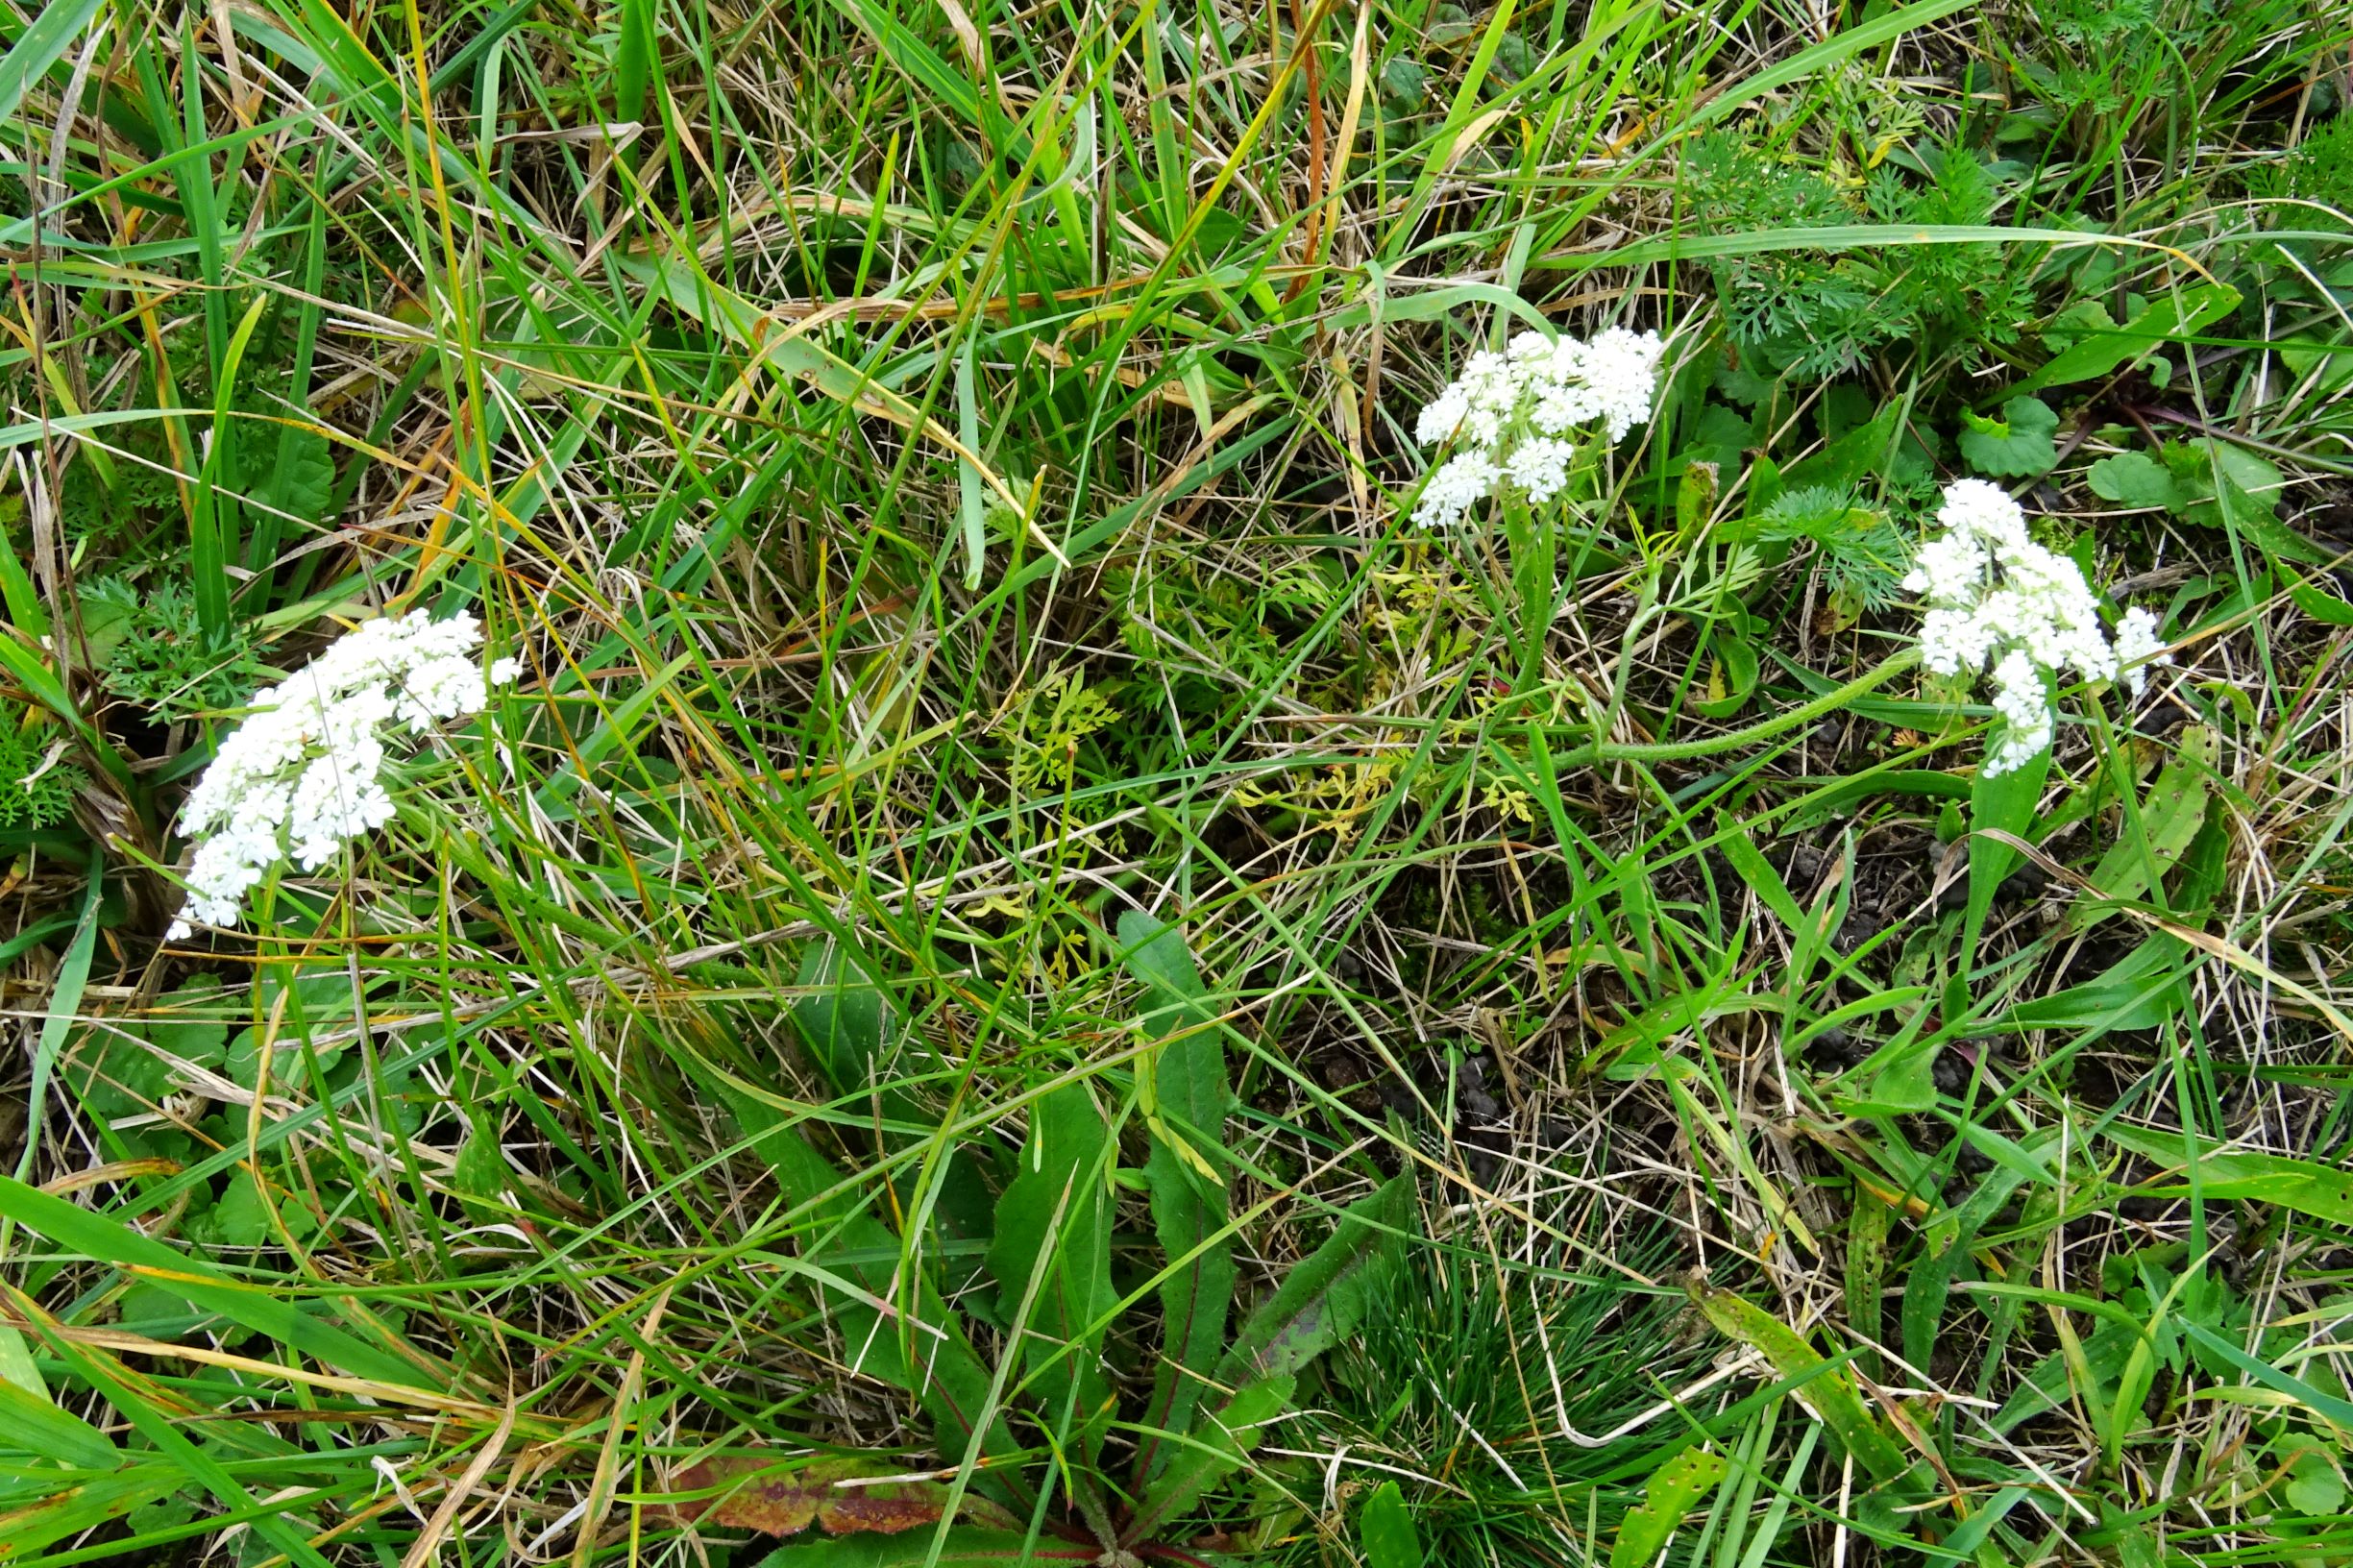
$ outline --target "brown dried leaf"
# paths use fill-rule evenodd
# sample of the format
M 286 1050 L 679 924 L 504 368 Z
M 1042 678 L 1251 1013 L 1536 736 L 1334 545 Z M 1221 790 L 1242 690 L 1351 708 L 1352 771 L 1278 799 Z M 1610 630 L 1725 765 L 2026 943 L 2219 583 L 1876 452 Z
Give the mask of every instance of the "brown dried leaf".
M 949 1487 L 934 1480 L 905 1477 L 904 1470 L 884 1462 L 849 1458 L 783 1461 L 746 1455 L 718 1457 L 693 1465 L 672 1478 L 677 1492 L 718 1492 L 718 1496 L 682 1499 L 669 1507 L 681 1522 L 700 1521 L 779 1536 L 798 1534 L 814 1524 L 830 1535 L 869 1532 L 894 1533 L 937 1524 L 948 1507 Z M 998 1510 L 968 1495 L 958 1511 L 961 1518 L 994 1524 Z

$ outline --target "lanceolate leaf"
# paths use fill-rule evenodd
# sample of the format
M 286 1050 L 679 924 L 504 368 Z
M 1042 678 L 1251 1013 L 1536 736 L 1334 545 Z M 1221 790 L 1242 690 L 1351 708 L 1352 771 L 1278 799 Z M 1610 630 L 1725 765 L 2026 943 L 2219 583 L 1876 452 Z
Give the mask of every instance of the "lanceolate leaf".
M 1156 1235 L 1168 1265 L 1159 1287 L 1164 1316 L 1163 1356 L 1135 1471 L 1140 1482 L 1148 1482 L 1167 1462 L 1162 1433 L 1186 1433 L 1222 1348 L 1236 1282 L 1225 1188 L 1170 1142 L 1183 1138 L 1195 1157 L 1222 1158 L 1221 1133 L 1231 1103 L 1221 1030 L 1179 930 L 1131 911 L 1118 921 L 1118 937 L 1131 969 L 1146 985 L 1145 1030 L 1164 1041 L 1150 1059 L 1157 1124 L 1145 1168 Z
M 2052 359 L 2024 385 L 2029 388 L 2072 383 L 2098 378 L 2173 339 L 2190 336 L 2225 316 L 2240 304 L 2240 293 L 2223 283 L 2189 287 L 2158 299 L 2121 327 L 2092 331 Z
M 799 993 L 792 1006 L 793 1020 L 819 1068 L 836 1092 L 849 1099 L 870 1098 L 872 1114 L 899 1127 L 922 1127 L 933 1120 L 910 1091 L 893 1082 L 896 1037 L 919 1038 L 901 1030 L 887 992 L 868 976 L 862 958 L 837 945 L 813 945 L 803 953 L 795 979 Z M 989 1192 L 968 1148 L 950 1149 L 935 1210 L 953 1237 L 969 1239 L 991 1235 Z M 916 1207 L 909 1177 L 895 1182 L 902 1204 Z M 884 1137 L 885 1151 L 895 1152 L 915 1135 Z
M 1718 1482 L 1729 1467 L 1723 1456 L 1692 1447 L 1681 1451 L 1653 1473 L 1645 1486 L 1643 1505 L 1626 1512 L 1610 1556 L 1610 1568 L 1650 1568 L 1664 1548 L 1670 1535 L 1702 1494 Z
M 1366 1500 L 1360 1517 L 1360 1533 L 1366 1568 L 1425 1568 L 1426 1556 L 1399 1483 L 1393 1480 L 1383 1482 Z
M 2194 1156 L 2185 1152 L 2181 1133 L 2159 1133 L 2123 1125 L 2110 1125 L 2102 1135 L 2111 1141 L 2159 1165 L 2168 1173 L 2162 1185 L 2142 1188 L 2162 1196 L 2186 1196 L 2194 1191 L 2210 1200 L 2242 1200 L 2287 1208 L 2332 1225 L 2353 1225 L 2353 1176 L 2341 1166 L 2255 1150 L 2226 1150 L 2201 1139 Z M 2193 1185 L 2189 1166 L 2194 1158 L 2196 1182 Z
M 1217 1410 L 1209 1426 L 1170 1448 L 1171 1458 L 1163 1475 L 1148 1491 L 1121 1536 L 1126 1544 L 1152 1539 L 1210 1487 L 1242 1464 L 1265 1424 L 1280 1415 L 1289 1405 L 1297 1381 L 1289 1373 L 1262 1377 L 1242 1386 Z
M 771 1167 L 788 1203 L 811 1209 L 802 1239 L 803 1260 L 821 1273 L 812 1290 L 840 1327 L 848 1361 L 855 1369 L 919 1395 L 944 1458 L 961 1462 L 990 1404 L 991 1376 L 925 1268 L 900 1271 L 901 1238 L 866 1209 L 833 1166 L 803 1140 L 786 1114 L 712 1074 L 706 1081 L 730 1108 L 755 1150 Z M 1006 1460 L 1007 1468 L 977 1470 L 971 1484 L 1000 1501 L 1020 1495 L 1010 1469 L 1019 1448 L 1001 1417 L 991 1416 L 982 1442 L 982 1455 Z
M 1757 1349 L 1782 1379 L 1805 1381 L 1797 1392 L 1868 1473 L 1882 1481 L 1896 1478 L 1908 1467 L 1904 1453 L 1867 1408 L 1844 1368 L 1826 1368 L 1826 1359 L 1796 1332 L 1760 1308 L 1727 1290 L 1697 1285 L 1691 1293 L 1703 1313 L 1718 1330 Z
M 1293 1374 L 1336 1341 L 1354 1331 L 1381 1289 L 1400 1252 L 1411 1218 L 1412 1179 L 1409 1173 L 1399 1175 L 1345 1212 L 1335 1233 L 1317 1251 L 1290 1269 L 1274 1294 L 1245 1321 L 1220 1364 L 1217 1382 L 1232 1387 L 1252 1379 Z
M 1111 1207 L 1108 1194 L 1109 1132 L 1085 1083 L 1071 1083 L 1043 1095 L 1035 1105 L 1019 1173 L 999 1200 L 989 1265 L 1000 1284 L 1000 1319 L 1020 1337 L 1022 1373 L 1029 1379 L 1033 1404 L 1055 1430 L 1064 1430 L 1066 1411 L 1076 1415 L 1076 1435 L 1065 1439 L 1090 1461 L 1112 1396 L 1099 1365 L 1100 1336 L 1119 1299 L 1110 1278 Z M 1040 1281 L 1030 1320 L 1025 1326 L 1015 1320 L 1035 1275 Z

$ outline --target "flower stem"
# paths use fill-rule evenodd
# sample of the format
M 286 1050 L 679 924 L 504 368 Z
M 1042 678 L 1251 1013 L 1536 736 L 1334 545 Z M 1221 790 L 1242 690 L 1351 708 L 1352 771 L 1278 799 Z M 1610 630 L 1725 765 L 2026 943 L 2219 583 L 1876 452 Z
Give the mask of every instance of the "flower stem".
M 1847 706 L 1855 698 L 1881 686 L 1919 663 L 1921 653 L 1916 646 L 1894 654 L 1864 674 L 1800 706 L 1741 729 L 1694 741 L 1667 743 L 1591 743 L 1555 760 L 1556 770 L 1605 762 L 1669 763 L 1730 752 L 1797 729 Z

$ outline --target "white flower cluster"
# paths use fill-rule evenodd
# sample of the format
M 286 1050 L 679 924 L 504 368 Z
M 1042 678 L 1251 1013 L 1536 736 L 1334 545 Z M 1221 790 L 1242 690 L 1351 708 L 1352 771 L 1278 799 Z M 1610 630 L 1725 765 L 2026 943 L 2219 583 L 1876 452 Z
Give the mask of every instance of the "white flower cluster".
M 1500 483 L 1508 483 L 1539 505 L 1563 489 L 1579 447 L 1570 433 L 1575 427 L 1599 422 L 1612 443 L 1649 417 L 1663 345 L 1657 334 L 1610 328 L 1588 342 L 1529 331 L 1513 336 L 1506 352 L 1480 351 L 1471 356 L 1459 377 L 1420 412 L 1416 440 L 1430 446 L 1459 436 L 1467 445 L 1428 478 L 1414 519 L 1427 527 L 1448 527 Z
M 2048 675 L 2071 667 L 2086 679 L 2122 679 L 2137 697 L 2143 687 L 2146 663 L 2168 663 L 2154 617 L 2141 607 L 2125 611 L 2111 642 L 2098 614 L 2098 601 L 2073 561 L 2033 542 L 2018 503 L 1998 486 L 1980 479 L 1961 479 L 1946 487 L 1937 519 L 1947 531 L 1924 544 L 1902 586 L 1924 595 L 1929 604 L 1921 630 L 1923 661 L 1931 672 L 1949 675 L 1980 674 L 1992 662 L 1995 708 L 2005 723 L 2002 736 L 1984 765 L 1989 777 L 2021 768 L 2048 746 L 2054 733 Z
M 392 820 L 395 805 L 380 775 L 388 753 L 380 730 L 388 722 L 420 734 L 436 723 L 477 714 L 486 706 L 491 688 L 513 681 L 519 661 L 495 659 L 486 674 L 472 655 L 482 640 L 478 622 L 467 611 L 437 622 L 419 610 L 362 623 L 283 684 L 255 693 L 250 714 L 225 740 L 182 809 L 181 831 L 199 840 L 186 877 L 187 898 L 166 940 L 186 938 L 195 922 L 230 928 L 238 922 L 244 897 L 276 863 L 290 858 L 310 870 L 333 858 L 345 842 Z

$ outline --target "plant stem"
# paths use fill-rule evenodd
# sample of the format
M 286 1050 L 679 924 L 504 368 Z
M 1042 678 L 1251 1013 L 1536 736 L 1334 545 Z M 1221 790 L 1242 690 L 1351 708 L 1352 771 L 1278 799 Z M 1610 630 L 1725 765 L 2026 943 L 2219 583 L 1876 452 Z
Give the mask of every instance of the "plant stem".
M 1804 725 L 1840 709 L 1917 665 L 1920 655 L 1916 646 L 1896 653 L 1862 675 L 1798 707 L 1738 730 L 1693 741 L 1669 743 L 1592 743 L 1560 756 L 1554 766 L 1563 769 L 1604 762 L 1675 762 L 1737 750 Z

